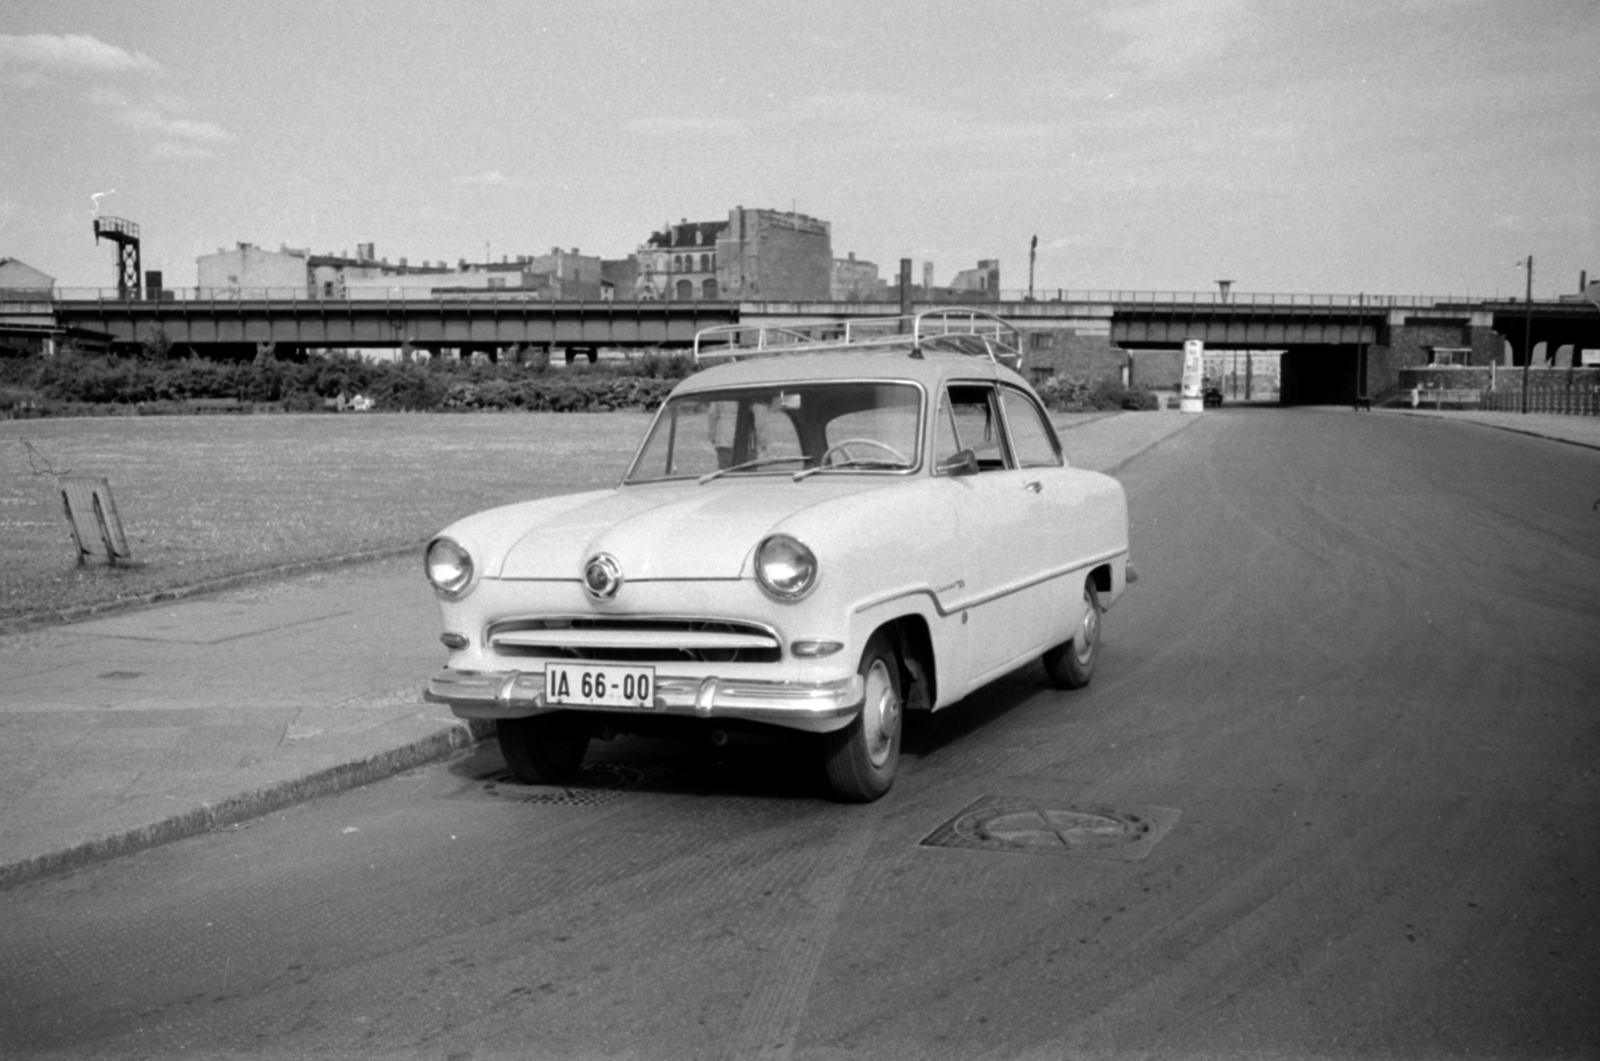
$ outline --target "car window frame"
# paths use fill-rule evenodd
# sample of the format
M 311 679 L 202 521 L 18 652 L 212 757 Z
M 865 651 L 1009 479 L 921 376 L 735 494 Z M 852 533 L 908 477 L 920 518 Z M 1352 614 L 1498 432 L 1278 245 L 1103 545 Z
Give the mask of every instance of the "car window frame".
M 698 476 L 690 474 L 634 478 L 662 420 L 670 416 L 674 402 L 707 402 L 730 399 L 724 395 L 764 387 L 778 389 L 789 387 L 863 385 L 909 387 L 917 394 L 916 423 L 911 435 L 917 447 L 910 468 L 843 467 L 829 470 L 829 474 L 858 474 L 908 477 L 920 473 L 930 457 L 925 441 L 931 416 L 929 388 L 923 381 L 913 378 L 866 376 L 835 377 L 752 382 L 731 382 L 712 387 L 698 388 L 670 394 L 657 411 L 619 482 L 620 486 L 644 486 L 697 480 Z M 794 473 L 794 468 L 776 468 L 764 474 L 772 476 Z M 674 417 L 670 423 L 670 430 L 676 433 L 677 421 Z M 755 477 L 743 474 L 734 479 Z
M 1012 446 L 996 379 L 980 379 L 951 378 L 941 384 L 937 406 L 933 414 L 935 418 L 933 437 L 929 439 L 929 452 L 935 476 L 948 477 L 959 474 L 952 469 L 939 467 L 942 459 L 937 452 L 939 419 L 949 417 L 958 444 L 962 441 L 959 436 L 959 428 L 954 419 L 953 404 L 946 401 L 952 389 L 969 388 L 987 391 L 992 421 L 995 426 L 1002 462 L 1000 467 L 978 467 L 976 474 L 986 474 L 1014 470 L 1018 467 Z M 957 453 L 971 447 L 959 447 Z
M 1041 401 L 1027 389 L 1006 381 L 1000 381 L 997 390 L 1001 410 L 1006 422 L 1006 432 L 1011 441 L 1013 466 L 1018 468 L 1065 467 L 1067 463 L 1060 439 Z M 1035 415 L 1053 452 L 1055 462 L 1046 464 L 1023 462 L 1016 441 L 1016 433 L 1011 422 L 1011 415 L 1006 404 L 1005 397 L 1008 392 L 1016 395 Z

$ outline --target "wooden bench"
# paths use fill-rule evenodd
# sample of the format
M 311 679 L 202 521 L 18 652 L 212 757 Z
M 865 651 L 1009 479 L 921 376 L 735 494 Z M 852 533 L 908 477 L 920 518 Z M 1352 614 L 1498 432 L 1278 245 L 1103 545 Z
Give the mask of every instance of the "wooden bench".
M 94 542 L 99 541 L 104 549 L 107 561 L 111 566 L 131 560 L 131 552 L 106 479 L 101 477 L 81 476 L 62 476 L 59 480 L 63 502 L 77 552 L 77 561 L 80 567 L 94 550 Z

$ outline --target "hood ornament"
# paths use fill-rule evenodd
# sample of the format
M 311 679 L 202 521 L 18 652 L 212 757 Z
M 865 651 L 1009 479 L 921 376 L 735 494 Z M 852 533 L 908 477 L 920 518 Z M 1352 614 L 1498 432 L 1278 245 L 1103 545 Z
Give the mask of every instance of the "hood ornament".
M 584 586 L 589 595 L 597 601 L 609 601 L 616 597 L 624 581 L 622 571 L 616 559 L 609 554 L 601 553 L 589 559 L 584 566 L 583 575 Z

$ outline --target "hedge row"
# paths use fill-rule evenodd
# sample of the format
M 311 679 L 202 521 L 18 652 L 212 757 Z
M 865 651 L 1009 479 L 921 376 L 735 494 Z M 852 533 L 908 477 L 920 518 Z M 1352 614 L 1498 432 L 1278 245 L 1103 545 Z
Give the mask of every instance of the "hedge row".
M 571 411 L 653 408 L 692 366 L 681 356 L 653 355 L 622 364 L 579 365 L 552 371 L 547 363 L 509 364 L 439 360 L 423 362 L 376 362 L 339 356 L 280 362 L 268 354 L 250 362 L 107 357 L 67 351 L 52 358 L 0 358 L 0 415 L 81 415 L 116 408 L 149 412 L 182 411 L 196 399 L 231 399 L 247 404 L 274 403 L 292 411 L 323 409 L 326 400 L 361 395 L 385 410 L 508 409 Z
M 67 351 L 52 358 L 0 358 L 0 415 L 80 415 L 118 409 L 151 413 L 186 411 L 186 403 L 198 399 L 233 399 L 245 404 L 271 403 L 292 411 L 321 410 L 330 399 L 363 395 L 381 410 L 471 410 L 598 411 L 656 408 L 677 381 L 692 370 L 692 361 L 680 355 L 650 355 L 627 363 L 605 362 L 552 370 L 546 362 L 511 364 L 436 359 L 422 362 L 375 362 L 337 355 L 282 362 L 265 353 L 252 362 L 105 357 Z M 1115 381 L 1053 378 L 1040 385 L 1039 392 L 1049 408 L 1059 411 L 1155 409 L 1158 401 L 1149 391 L 1130 389 Z

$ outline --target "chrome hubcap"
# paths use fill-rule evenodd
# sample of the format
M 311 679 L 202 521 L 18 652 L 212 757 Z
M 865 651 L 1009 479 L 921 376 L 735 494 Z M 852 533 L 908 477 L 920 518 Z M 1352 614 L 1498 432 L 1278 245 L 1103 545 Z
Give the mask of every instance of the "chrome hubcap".
M 895 691 L 886 662 L 879 658 L 873 662 L 865 677 L 866 693 L 862 716 L 862 721 L 868 755 L 874 766 L 883 766 L 888 759 L 900 724 L 901 703 Z
M 1086 612 L 1082 621 L 1079 634 L 1075 640 L 1075 656 L 1080 663 L 1087 663 L 1093 653 L 1099 637 L 1100 613 L 1093 596 L 1086 587 L 1085 594 Z

